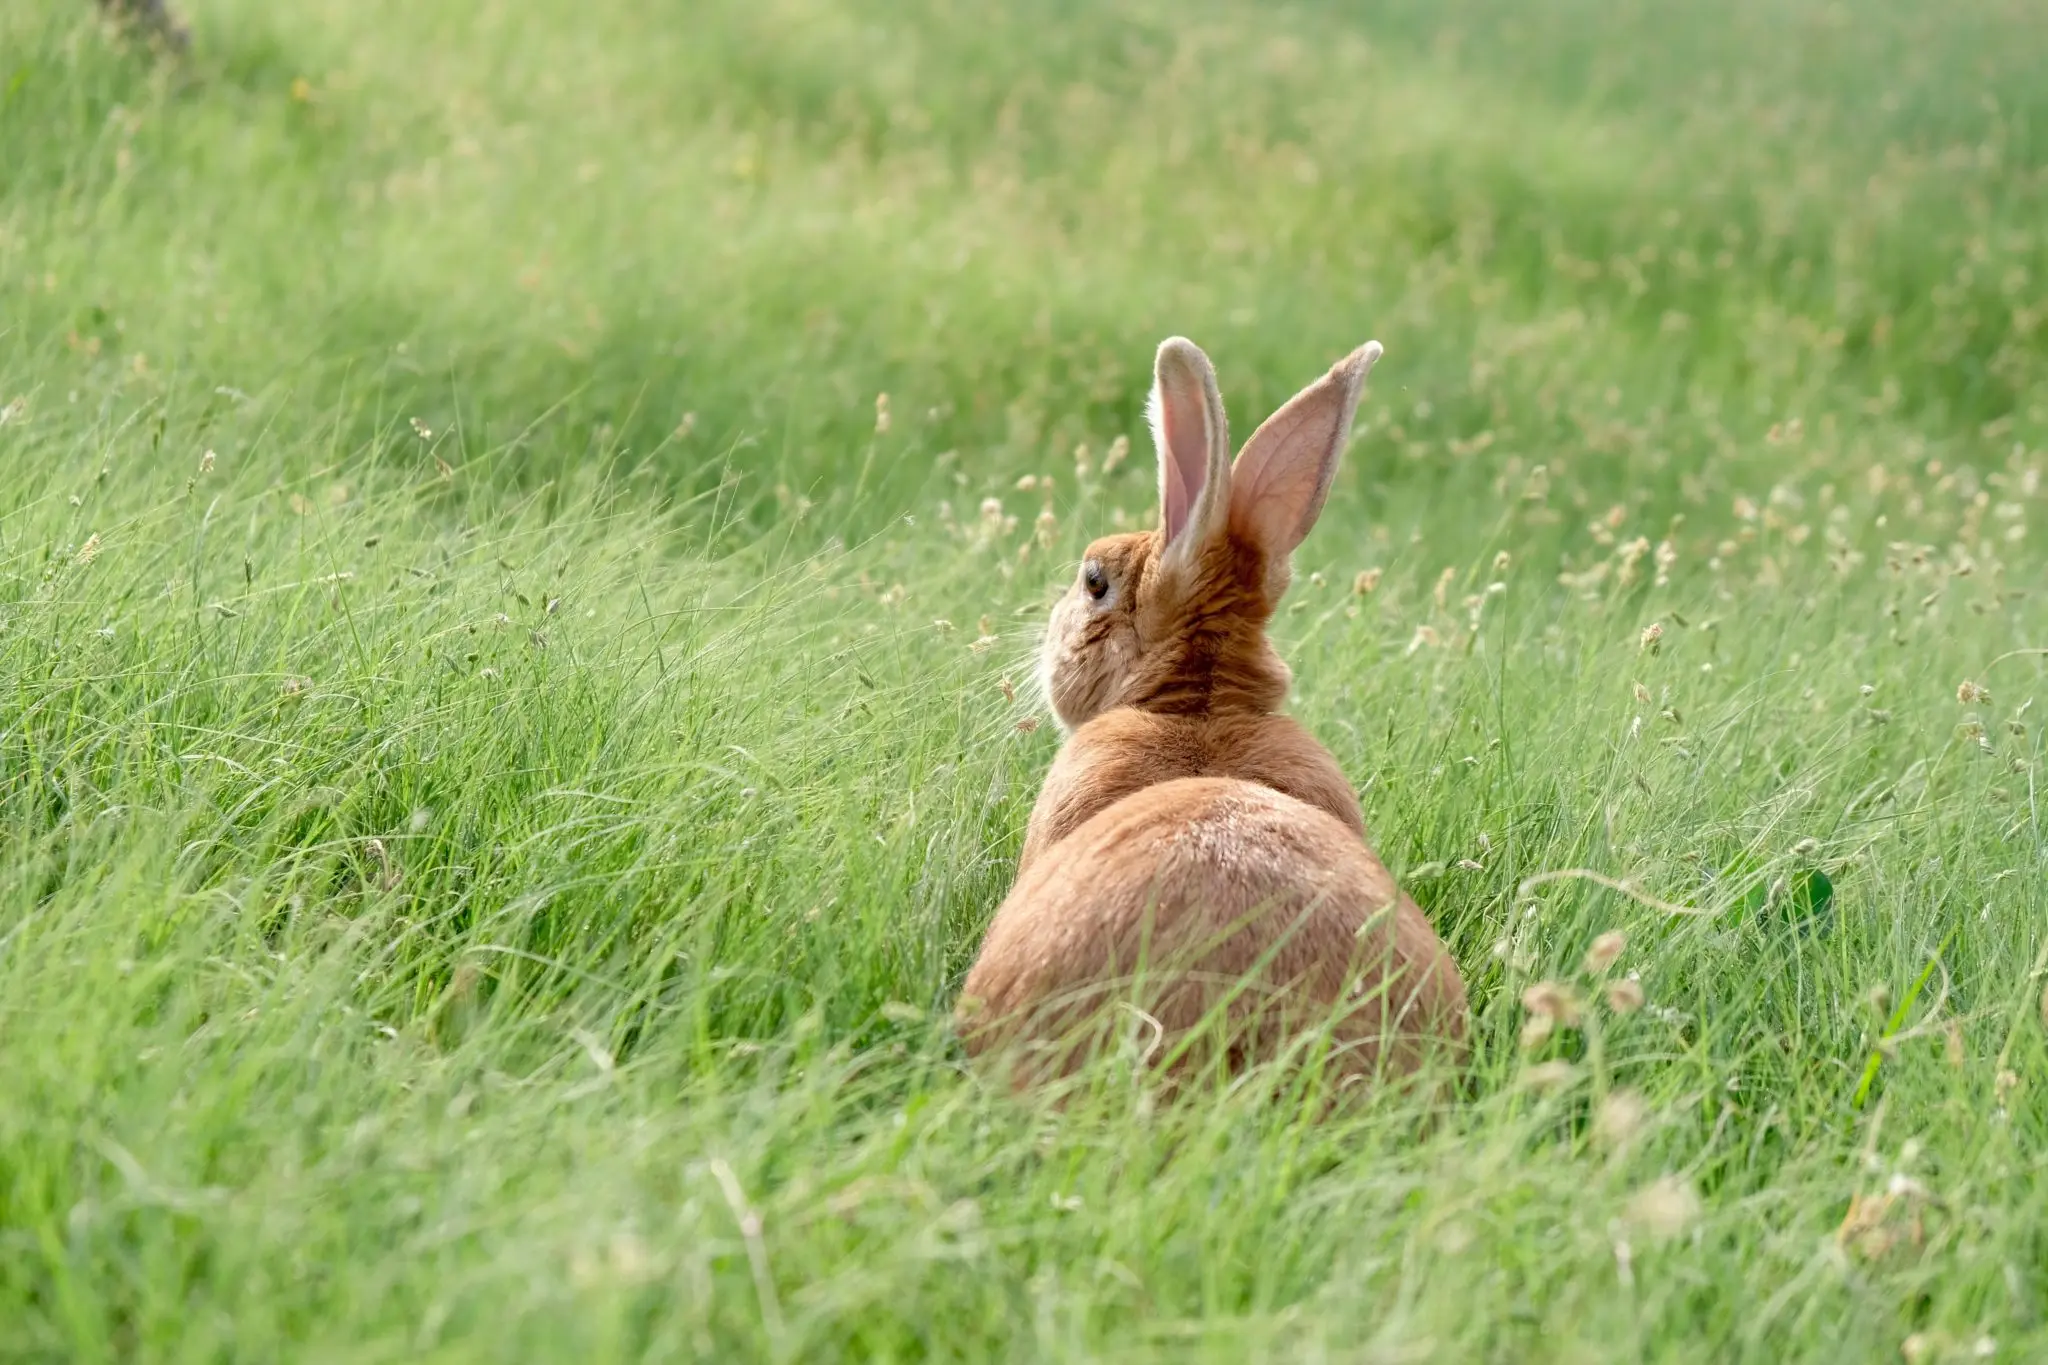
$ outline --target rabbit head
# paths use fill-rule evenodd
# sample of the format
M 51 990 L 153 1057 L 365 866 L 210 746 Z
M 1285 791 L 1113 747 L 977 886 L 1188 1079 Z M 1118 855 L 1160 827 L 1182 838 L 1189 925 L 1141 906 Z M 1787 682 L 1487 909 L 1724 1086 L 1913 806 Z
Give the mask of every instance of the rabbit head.
M 1211 362 L 1193 343 L 1176 336 L 1159 347 L 1148 415 L 1158 453 L 1161 517 L 1159 530 L 1106 537 L 1089 545 L 1074 582 L 1054 606 L 1040 657 L 1040 683 L 1061 725 L 1070 730 L 1117 705 L 1176 714 L 1277 710 L 1291 679 L 1264 630 L 1289 582 L 1289 557 L 1311 528 L 1325 503 L 1366 375 L 1383 351 L 1378 341 L 1367 342 L 1280 408 L 1257 429 L 1232 463 L 1225 415 Z

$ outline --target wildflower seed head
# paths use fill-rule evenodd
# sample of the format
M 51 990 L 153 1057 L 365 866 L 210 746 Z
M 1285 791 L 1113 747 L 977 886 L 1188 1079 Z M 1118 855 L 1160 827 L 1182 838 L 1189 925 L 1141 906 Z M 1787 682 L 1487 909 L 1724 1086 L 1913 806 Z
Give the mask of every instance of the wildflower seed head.
M 874 404 L 875 412 L 874 432 L 878 435 L 886 434 L 890 430 L 891 422 L 889 395 L 885 392 L 877 394 Z
M 1640 649 L 1655 652 L 1659 648 L 1659 644 L 1664 634 L 1663 626 L 1658 622 L 1652 622 L 1644 627 L 1640 633 L 1639 642 Z
M 81 545 L 75 556 L 75 563 L 81 566 L 88 565 L 94 561 L 101 552 L 102 544 L 101 536 L 96 531 Z
M 431 428 L 421 419 L 417 417 L 410 418 L 410 424 L 417 437 L 422 440 L 430 440 L 433 434 Z
M 1370 594 L 1375 591 L 1381 579 L 1383 571 L 1378 566 L 1359 572 L 1354 579 L 1353 588 L 1354 593 L 1361 596 Z
M 1519 1045 L 1525 1050 L 1532 1050 L 1540 1046 L 1551 1037 L 1555 1029 L 1555 1020 L 1548 1014 L 1531 1014 L 1525 1021 L 1520 1032 Z
M 199 473 L 203 475 L 211 473 L 215 469 L 216 459 L 216 452 L 209 448 L 202 454 L 199 464 Z
M 1988 703 L 1991 699 L 1991 695 L 1987 689 L 1977 682 L 1965 679 L 1957 688 L 1957 700 L 1964 704 L 1979 704 Z
M 1114 439 L 1106 452 L 1101 471 L 1105 476 L 1113 472 L 1129 456 L 1131 444 L 1127 436 L 1119 435 Z
M 1560 1090 L 1570 1085 L 1576 1078 L 1576 1070 L 1571 1063 L 1561 1060 L 1551 1060 L 1526 1067 L 1522 1073 L 1522 1081 L 1528 1088 L 1544 1091 Z

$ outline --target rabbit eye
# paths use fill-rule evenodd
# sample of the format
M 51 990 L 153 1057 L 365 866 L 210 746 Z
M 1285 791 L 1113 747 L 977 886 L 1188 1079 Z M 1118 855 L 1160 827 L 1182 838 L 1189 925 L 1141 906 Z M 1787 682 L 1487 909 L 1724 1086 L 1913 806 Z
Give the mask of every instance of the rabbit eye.
M 1091 598 L 1099 600 L 1105 596 L 1109 588 L 1109 582 L 1099 562 L 1091 559 L 1085 562 L 1082 571 L 1082 583 Z

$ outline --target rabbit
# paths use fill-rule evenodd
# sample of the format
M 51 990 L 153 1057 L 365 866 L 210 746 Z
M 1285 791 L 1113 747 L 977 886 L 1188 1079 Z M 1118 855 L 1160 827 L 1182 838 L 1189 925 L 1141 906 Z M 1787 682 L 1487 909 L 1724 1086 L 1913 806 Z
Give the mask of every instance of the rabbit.
M 1292 678 L 1264 632 L 1290 580 L 1290 558 L 1324 505 L 1367 373 L 1384 351 L 1368 341 L 1266 420 L 1232 463 L 1225 416 L 1210 360 L 1193 343 L 1175 336 L 1159 346 L 1148 415 L 1159 457 L 1161 528 L 1100 539 L 1088 547 L 1076 580 L 1054 606 L 1041 652 L 1041 685 L 1066 737 L 1035 803 L 1013 887 L 996 912 L 955 1011 L 970 1056 L 1009 1050 L 1018 1087 L 1071 1072 L 1086 1054 L 1080 1026 L 1122 1001 L 1153 1029 L 1150 1049 L 1169 1080 L 1217 1060 L 1230 1069 L 1274 1057 L 1300 1031 L 1327 1025 L 1340 1079 L 1409 1072 L 1436 1046 L 1462 1055 L 1469 1006 L 1455 962 L 1424 916 L 1367 846 L 1360 802 L 1332 756 L 1296 722 L 1278 713 Z

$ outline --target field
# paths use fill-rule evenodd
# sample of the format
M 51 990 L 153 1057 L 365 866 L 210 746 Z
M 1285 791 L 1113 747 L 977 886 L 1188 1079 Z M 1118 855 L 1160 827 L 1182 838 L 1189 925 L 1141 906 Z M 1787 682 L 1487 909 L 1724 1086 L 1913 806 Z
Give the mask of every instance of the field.
M 0 24 L 0 1360 L 786 1360 L 1782 1361 L 2048 1359 L 2048 828 L 2042 810 L 2048 610 L 2048 29 L 2027 2 L 1103 0 L 188 1 L 192 49 L 174 59 L 110 31 L 83 0 L 22 0 Z M 969 1069 L 947 1020 L 1058 738 L 1032 691 L 1036 631 L 1088 539 L 1157 516 L 1142 404 L 1154 345 L 1180 332 L 1214 356 L 1238 435 L 1356 344 L 1385 342 L 1337 487 L 1274 628 L 1306 722 L 1362 791 L 1375 843 L 1457 953 L 1475 1001 L 1475 1054 L 1445 1103 L 1393 1091 L 1324 1123 L 1308 1082 L 1154 1097 L 1128 1051 L 1104 1059 L 1061 1108 L 1009 1098 Z M 1604 972 L 1583 959 L 1609 930 L 1627 942 Z

